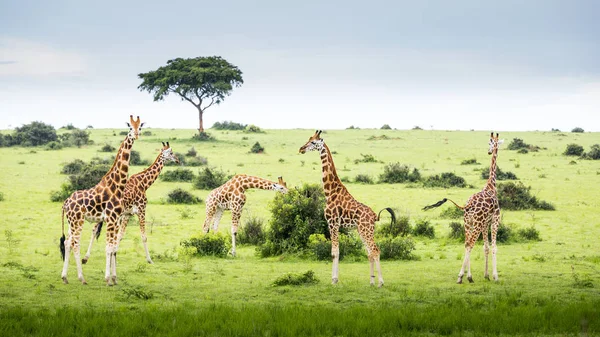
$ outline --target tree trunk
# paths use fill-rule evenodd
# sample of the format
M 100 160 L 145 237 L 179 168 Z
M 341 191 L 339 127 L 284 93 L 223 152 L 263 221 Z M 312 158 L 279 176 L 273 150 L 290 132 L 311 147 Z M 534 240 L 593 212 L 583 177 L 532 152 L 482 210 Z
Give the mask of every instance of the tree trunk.
M 199 116 L 199 134 L 204 133 L 203 120 L 203 111 L 200 106 L 198 106 Z

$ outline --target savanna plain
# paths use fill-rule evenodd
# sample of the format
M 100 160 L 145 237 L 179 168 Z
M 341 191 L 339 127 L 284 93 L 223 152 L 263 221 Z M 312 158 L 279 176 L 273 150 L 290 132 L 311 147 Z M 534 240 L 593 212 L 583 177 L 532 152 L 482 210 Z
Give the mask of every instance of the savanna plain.
M 491 164 L 488 152 L 489 131 L 448 131 L 363 129 L 325 130 L 321 136 L 332 151 L 337 170 L 353 197 L 377 211 L 390 206 L 401 216 L 409 216 L 412 221 L 427 219 L 435 228 L 435 238 L 415 237 L 414 260 L 383 260 L 384 287 L 370 287 L 368 260 L 341 260 L 338 285 L 331 285 L 331 261 L 318 261 L 294 254 L 265 258 L 258 257 L 255 245 L 238 245 L 236 257 L 191 257 L 182 255 L 181 242 L 202 235 L 205 204 L 175 205 L 166 202 L 168 192 L 180 187 L 204 200 L 210 191 L 194 189 L 192 183 L 156 181 L 148 191 L 147 223 L 148 243 L 154 264 L 147 264 L 136 221 L 131 220 L 118 250 L 118 285 L 109 287 L 104 280 L 104 235 L 93 247 L 90 261 L 82 267 L 88 284 L 83 286 L 77 279 L 73 257 L 69 269 L 69 285 L 61 281 L 62 261 L 58 247 L 61 234 L 61 202 L 51 202 L 50 197 L 68 178 L 60 172 L 64 164 L 78 158 L 86 162 L 95 157 L 114 158 L 114 153 L 98 152 L 105 143 L 117 148 L 123 139 L 120 129 L 88 129 L 95 144 L 47 151 L 44 147 L 0 147 L 0 290 L 0 335 L 5 336 L 246 336 L 251 335 L 274 336 L 428 336 L 439 335 L 462 336 L 600 336 L 600 162 L 563 155 L 568 144 L 576 143 L 587 149 L 600 142 L 599 133 L 543 132 L 498 132 L 506 142 L 499 149 L 498 168 L 514 173 L 533 195 L 555 206 L 555 210 L 502 210 L 502 221 L 514 230 L 535 227 L 541 240 L 516 240 L 498 244 L 498 282 L 484 280 L 484 248 L 480 240 L 473 251 L 471 261 L 474 283 L 455 284 L 464 253 L 464 242 L 449 237 L 449 221 L 439 215 L 452 204 L 424 212 L 421 208 L 447 197 L 461 204 L 486 184 L 480 172 Z M 184 154 L 194 147 L 198 155 L 207 159 L 209 165 L 231 174 L 242 173 L 275 180 L 282 175 L 289 188 L 321 183 L 321 163 L 317 152 L 297 153 L 315 130 L 266 130 L 262 133 L 208 129 L 216 141 L 200 142 L 191 140 L 195 130 L 150 128 L 151 135 L 141 135 L 132 148 L 151 163 L 160 151 L 162 141 L 168 141 L 175 152 Z M 391 162 L 415 167 L 425 176 L 451 172 L 466 179 L 467 188 L 428 188 L 414 184 L 364 184 L 353 182 L 359 173 L 376 179 Z M 262 219 L 268 227 L 275 191 L 248 190 L 241 223 L 252 217 Z M 296 286 L 274 286 L 274 281 L 287 273 L 301 273 L 312 270 L 319 283 Z M 516 137 L 541 148 L 537 152 L 519 153 L 505 146 Z M 225 211 L 218 231 L 229 236 L 231 216 Z M 82 239 L 83 255 L 90 239 L 93 224 L 85 223 Z M 249 152 L 256 141 L 265 148 L 263 154 Z M 146 166 L 130 166 L 130 175 L 142 171 Z M 476 159 L 476 165 L 460 165 L 467 159 Z M 365 155 L 371 155 L 375 162 L 361 162 Z M 391 220 L 383 215 L 376 227 Z M 163 173 L 181 167 L 166 166 Z M 203 167 L 188 167 L 195 173 Z

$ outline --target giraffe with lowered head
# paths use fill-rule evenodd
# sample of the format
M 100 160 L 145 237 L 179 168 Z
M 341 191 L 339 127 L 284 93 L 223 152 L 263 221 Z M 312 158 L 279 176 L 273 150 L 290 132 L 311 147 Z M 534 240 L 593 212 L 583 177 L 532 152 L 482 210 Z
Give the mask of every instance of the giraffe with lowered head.
M 118 231 L 117 240 L 119 244 L 125 233 L 126 227 L 130 219 L 134 214 L 138 216 L 139 221 L 141 236 L 145 251 L 147 263 L 153 264 L 153 262 L 150 256 L 147 244 L 147 238 L 145 230 L 145 212 L 147 204 L 146 190 L 155 182 L 167 161 L 179 162 L 168 142 L 162 142 L 162 147 L 159 154 L 152 165 L 147 168 L 143 171 L 133 175 L 127 180 L 123 200 L 123 206 L 124 210 L 121 216 L 120 221 L 117 227 Z M 94 227 L 91 240 L 87 252 L 82 261 L 85 265 L 89 258 L 94 238 L 98 239 L 102 228 L 103 222 L 99 222 Z
M 61 277 L 64 283 L 68 283 L 67 276 L 70 254 L 72 249 L 76 263 L 78 278 L 83 284 L 87 284 L 84 278 L 82 270 L 82 263 L 80 257 L 80 239 L 83 226 L 85 220 L 96 223 L 102 221 L 107 223 L 106 254 L 106 262 L 105 279 L 108 285 L 116 284 L 116 272 L 117 230 L 118 220 L 124 209 L 122 200 L 127 180 L 130 156 L 132 147 L 139 134 L 144 123 L 140 122 L 139 115 L 135 121 L 130 115 L 129 132 L 121 144 L 113 164 L 109 171 L 105 174 L 99 183 L 90 189 L 75 191 L 65 201 L 62 208 L 62 226 L 63 234 L 60 240 L 60 248 L 64 263 Z M 68 235 L 65 239 L 64 224 L 65 214 L 69 224 Z
M 356 200 L 349 192 L 343 184 L 337 174 L 330 150 L 321 137 L 321 130 L 317 130 L 299 150 L 301 154 L 311 151 L 319 151 L 322 164 L 322 178 L 324 191 L 326 198 L 325 215 L 330 233 L 332 244 L 332 257 L 333 261 L 332 272 L 332 283 L 336 284 L 338 280 L 339 248 L 339 227 L 356 227 L 367 252 L 370 265 L 370 284 L 374 286 L 374 265 L 376 265 L 379 279 L 379 288 L 384 284 L 380 264 L 380 251 L 374 240 L 375 222 L 379 221 L 381 212 L 385 209 L 392 215 L 392 223 L 395 222 L 395 214 L 391 208 L 384 208 L 377 214 L 369 207 Z
M 206 217 L 203 228 L 204 232 L 208 233 L 212 224 L 215 232 L 218 228 L 219 222 L 223 214 L 224 210 L 231 210 L 232 218 L 232 255 L 235 256 L 236 252 L 236 240 L 237 230 L 243 206 L 245 205 L 246 199 L 245 190 L 253 188 L 267 190 L 271 190 L 283 193 L 287 193 L 287 186 L 282 177 L 278 177 L 278 183 L 265 179 L 259 177 L 242 174 L 237 174 L 225 183 L 211 191 L 206 199 Z
M 445 198 L 435 204 L 424 207 L 423 210 L 427 210 L 436 207 L 440 206 L 447 201 L 451 201 L 455 206 L 465 211 L 464 212 L 465 246 L 465 255 L 463 263 L 459 273 L 457 283 L 461 284 L 466 267 L 467 269 L 467 279 L 472 283 L 474 282 L 472 277 L 470 265 L 470 253 L 481 233 L 482 234 L 484 243 L 485 267 L 484 279 L 489 280 L 488 267 L 488 257 L 490 249 L 488 239 L 488 229 L 491 225 L 492 274 L 494 281 L 498 281 L 498 276 L 496 260 L 497 252 L 496 240 L 500 217 L 500 208 L 497 195 L 496 182 L 496 164 L 499 146 L 504 141 L 498 139 L 498 133 L 494 136 L 493 131 L 490 136 L 488 155 L 492 155 L 489 176 L 486 185 L 483 190 L 472 195 L 464 206 L 460 206 L 450 199 Z

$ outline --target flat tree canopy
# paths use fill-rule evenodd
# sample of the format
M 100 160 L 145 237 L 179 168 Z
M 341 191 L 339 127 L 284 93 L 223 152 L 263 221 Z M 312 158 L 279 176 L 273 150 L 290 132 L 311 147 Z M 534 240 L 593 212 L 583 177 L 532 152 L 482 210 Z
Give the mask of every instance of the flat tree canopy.
M 214 104 L 219 104 L 230 94 L 234 87 L 240 87 L 243 83 L 242 72 L 235 66 L 219 56 L 184 58 L 178 58 L 167 61 L 167 65 L 150 72 L 137 74 L 142 81 L 138 89 L 154 94 L 154 101 L 162 100 L 171 93 L 179 95 L 181 99 L 189 102 L 197 108 L 199 115 L 199 133 L 203 133 L 203 112 Z

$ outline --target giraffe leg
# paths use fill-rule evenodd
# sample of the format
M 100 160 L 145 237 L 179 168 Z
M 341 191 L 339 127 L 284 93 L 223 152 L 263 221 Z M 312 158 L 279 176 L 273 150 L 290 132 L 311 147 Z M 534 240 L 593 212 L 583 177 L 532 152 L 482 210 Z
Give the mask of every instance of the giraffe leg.
M 241 215 L 241 209 L 237 210 L 238 209 L 232 209 L 232 229 L 231 227 L 232 235 L 232 251 L 231 249 L 232 256 L 236 257 L 236 240 L 237 230 L 239 223 L 239 222 Z M 219 216 L 218 215 L 217 220 Z
M 332 284 L 338 284 L 338 276 L 339 254 L 339 227 L 331 224 L 330 223 L 329 228 L 332 245 Z
M 82 263 L 85 264 L 88 262 L 90 256 L 93 243 L 94 240 L 97 234 L 100 229 L 101 222 L 95 224 L 93 230 L 92 229 L 92 234 L 88 248 L 88 249 L 83 259 L 82 258 Z
M 74 242 L 73 247 L 74 258 L 76 263 L 78 278 L 84 285 L 88 283 L 84 279 L 82 268 L 82 262 L 80 258 L 80 250 L 79 239 L 76 235 Z
M 489 281 L 488 264 L 488 259 L 490 248 L 489 250 L 488 228 L 486 227 L 483 231 L 482 233 L 484 242 L 484 251 L 485 261 L 484 278 Z
M 114 246 L 113 251 L 111 258 L 111 277 L 113 285 L 116 285 L 117 283 L 116 264 L 116 259 L 118 246 Z
M 220 221 L 224 212 L 224 210 L 222 209 L 217 209 L 214 215 L 213 231 L 216 232 L 217 232 Z
M 203 230 L 206 234 L 207 233 L 209 232 L 211 223 L 212 223 L 215 212 L 216 207 L 210 206 L 208 203 L 206 206 L 206 216 L 205 221 L 203 226 Z
M 63 279 L 64 284 L 68 284 L 67 274 L 71 250 L 72 242 L 72 235 L 70 229 L 68 235 L 68 236 L 64 243 L 65 247 L 65 254 L 64 258 L 63 269 L 61 275 L 62 281 Z
M 116 227 L 117 229 L 117 246 L 121 241 L 125 234 L 127 225 L 130 219 L 131 215 L 122 215 L 119 219 Z
M 465 245 L 465 255 L 461 269 L 458 276 L 457 284 L 462 284 L 462 280 L 464 275 L 465 267 L 469 264 L 470 260 L 470 254 L 472 247 L 469 245 Z M 469 271 L 468 277 L 470 282 L 473 282 Z
M 491 232 L 492 260 L 492 276 L 494 280 L 494 281 L 498 281 L 497 262 L 496 264 L 497 249 L 496 240 L 499 223 L 500 213 L 500 212 L 499 208 L 493 216 Z
M 149 264 L 153 264 L 153 262 L 150 256 L 150 255 L 147 243 L 147 238 L 145 230 L 145 205 L 144 207 L 140 207 L 140 209 L 138 215 L 138 220 L 139 218 L 141 236 L 146 256 L 146 259 Z

